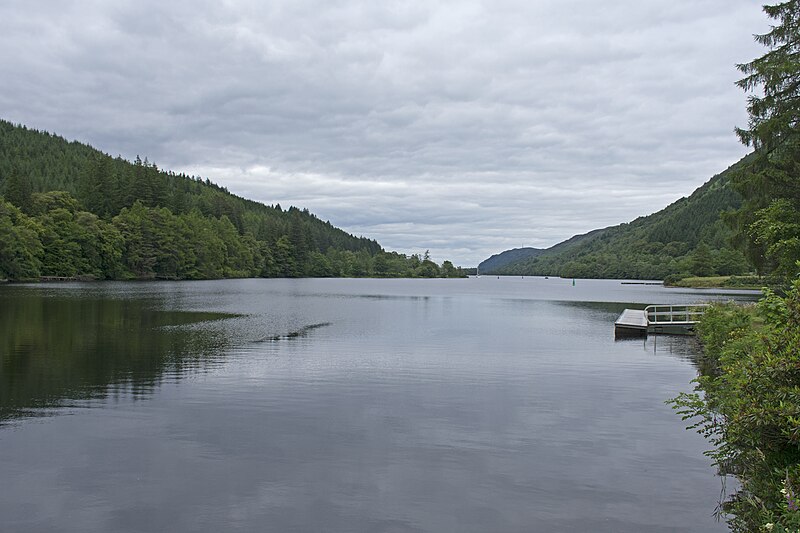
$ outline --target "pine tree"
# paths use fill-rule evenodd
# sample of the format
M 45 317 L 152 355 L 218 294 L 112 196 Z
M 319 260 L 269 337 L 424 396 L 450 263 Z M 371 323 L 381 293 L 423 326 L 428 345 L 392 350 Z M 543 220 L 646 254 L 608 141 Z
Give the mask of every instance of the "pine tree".
M 5 180 L 5 185 L 3 193 L 5 199 L 19 208 L 24 212 L 30 213 L 31 207 L 31 197 L 33 190 L 31 180 L 27 177 L 23 177 L 16 167 L 12 167 L 11 171 Z
M 745 202 L 734 218 L 734 224 L 749 255 L 759 263 L 783 269 L 800 259 L 800 255 L 786 254 L 787 245 L 793 249 L 800 250 L 796 243 L 786 242 L 785 232 L 767 230 L 775 223 L 776 205 L 781 212 L 779 218 L 783 223 L 800 224 L 800 0 L 791 0 L 786 2 L 763 6 L 765 13 L 777 22 L 768 33 L 755 36 L 756 41 L 770 49 L 766 54 L 748 63 L 738 65 L 739 70 L 746 76 L 737 83 L 741 88 L 751 93 L 748 99 L 749 124 L 747 128 L 737 128 L 736 132 L 743 143 L 754 148 L 754 155 L 745 169 L 736 176 L 735 185 L 745 198 Z
M 79 198 L 86 209 L 99 216 L 106 218 L 112 214 L 112 202 L 111 193 L 112 185 L 115 181 L 112 173 L 111 160 L 103 154 L 97 154 L 89 162 L 83 172 L 78 186 Z
M 695 275 L 700 276 L 710 276 L 714 273 L 713 258 L 709 247 L 706 243 L 701 242 L 694 251 L 691 258 L 692 270 Z

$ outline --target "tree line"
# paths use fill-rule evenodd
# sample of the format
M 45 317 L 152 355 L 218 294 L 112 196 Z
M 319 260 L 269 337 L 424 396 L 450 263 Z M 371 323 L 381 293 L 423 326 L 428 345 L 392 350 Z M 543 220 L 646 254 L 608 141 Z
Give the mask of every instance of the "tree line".
M 53 277 L 93 279 L 201 279 L 239 277 L 459 277 L 465 274 L 447 260 L 441 266 L 430 260 L 429 253 L 408 255 L 384 251 L 376 241 L 348 234 L 308 212 L 294 207 L 284 210 L 278 205 L 269 206 L 235 196 L 210 181 L 160 170 L 157 166 L 139 158 L 133 162 L 111 157 L 81 143 L 69 143 L 60 137 L 0 121 L 0 279 L 20 280 Z

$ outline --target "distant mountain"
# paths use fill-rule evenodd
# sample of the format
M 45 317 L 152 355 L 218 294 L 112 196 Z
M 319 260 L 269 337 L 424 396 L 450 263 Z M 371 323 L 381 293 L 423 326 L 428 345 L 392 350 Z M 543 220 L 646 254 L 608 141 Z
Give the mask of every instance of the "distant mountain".
M 509 250 L 493 255 L 479 264 L 478 268 L 478 272 L 490 273 L 511 263 L 534 257 L 544 252 L 546 250 L 529 247 L 522 247 Z
M 550 275 L 566 277 L 623 279 L 663 279 L 669 276 L 689 275 L 740 274 L 751 269 L 743 255 L 730 244 L 732 231 L 722 220 L 723 213 L 739 208 L 742 197 L 730 186 L 730 177 L 743 162 L 739 162 L 711 179 L 687 198 L 682 198 L 659 212 L 626 223 L 575 236 L 543 251 L 487 268 L 483 273 L 514 275 Z M 491 257 L 485 263 L 515 251 L 511 250 Z

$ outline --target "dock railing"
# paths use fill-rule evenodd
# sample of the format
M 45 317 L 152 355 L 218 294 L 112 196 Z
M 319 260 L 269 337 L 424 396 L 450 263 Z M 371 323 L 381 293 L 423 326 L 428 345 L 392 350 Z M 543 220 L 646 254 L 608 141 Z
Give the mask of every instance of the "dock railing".
M 649 305 L 645 309 L 648 325 L 688 325 L 697 323 L 709 305 L 707 304 L 688 304 L 684 305 Z

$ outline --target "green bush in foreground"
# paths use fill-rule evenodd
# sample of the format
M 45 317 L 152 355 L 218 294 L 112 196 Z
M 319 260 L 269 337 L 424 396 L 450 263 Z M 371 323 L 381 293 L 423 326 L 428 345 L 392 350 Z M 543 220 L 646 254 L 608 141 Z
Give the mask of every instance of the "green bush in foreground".
M 709 364 L 697 380 L 695 393 L 681 395 L 670 401 L 684 419 L 695 419 L 692 427 L 708 438 L 715 448 L 707 453 L 712 458 L 722 474 L 737 476 L 740 488 L 724 502 L 722 508 L 733 531 L 800 531 L 800 279 L 797 279 L 784 298 L 767 289 L 765 296 L 753 310 L 734 305 L 715 305 L 708 310 L 698 329 Z

